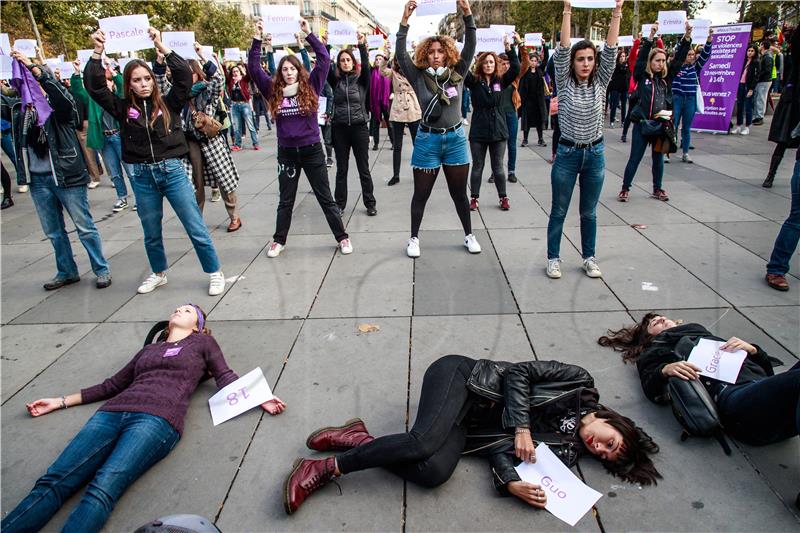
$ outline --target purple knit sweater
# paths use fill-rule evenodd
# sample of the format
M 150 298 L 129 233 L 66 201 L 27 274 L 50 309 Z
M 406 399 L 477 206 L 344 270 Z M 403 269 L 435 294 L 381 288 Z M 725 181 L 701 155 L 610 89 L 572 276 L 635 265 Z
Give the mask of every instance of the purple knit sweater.
M 296 97 L 285 98 L 275 118 L 279 147 L 296 148 L 311 145 L 321 141 L 316 109 L 306 115 L 301 114 Z M 254 38 L 248 56 L 248 68 L 251 78 L 267 101 L 272 97 L 273 79 L 261 66 L 261 41 Z M 330 56 L 326 48 L 312 32 L 306 38 L 316 54 L 316 64 L 309 77 L 310 84 L 317 95 L 321 95 L 330 66 Z
M 215 339 L 210 335 L 194 333 L 179 342 L 164 342 L 148 345 L 138 352 L 130 362 L 116 374 L 97 385 L 81 390 L 82 403 L 86 404 L 108 399 L 98 410 L 103 411 L 146 413 L 164 418 L 181 434 L 191 395 L 209 373 L 215 380 L 219 389 L 239 378 L 228 366 Z

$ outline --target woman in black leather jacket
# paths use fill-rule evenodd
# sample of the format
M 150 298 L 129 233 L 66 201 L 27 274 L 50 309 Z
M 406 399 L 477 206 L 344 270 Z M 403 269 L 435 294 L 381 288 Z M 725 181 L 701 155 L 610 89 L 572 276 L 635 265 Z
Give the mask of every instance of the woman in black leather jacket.
M 600 460 L 609 472 L 627 481 L 653 485 L 660 476 L 648 455 L 659 451 L 652 439 L 631 420 L 602 406 L 591 375 L 584 368 L 555 361 L 532 361 L 517 363 L 473 359 L 458 355 L 447 355 L 432 363 L 424 375 L 416 420 L 410 432 L 374 438 L 360 419 L 350 420 L 342 426 L 322 428 L 309 435 L 306 444 L 312 450 L 344 452 L 321 460 L 297 459 L 284 485 L 284 504 L 287 514 L 293 514 L 311 494 L 337 476 L 369 468 L 384 467 L 406 480 L 427 487 L 435 487 L 449 480 L 462 454 L 479 454 L 489 458 L 495 486 L 502 495 L 513 494 L 534 507 L 544 508 L 547 496 L 541 487 L 521 481 L 514 468 L 515 460 L 535 462 L 534 441 L 545 442 L 566 465 L 574 466 L 580 454 L 588 452 Z

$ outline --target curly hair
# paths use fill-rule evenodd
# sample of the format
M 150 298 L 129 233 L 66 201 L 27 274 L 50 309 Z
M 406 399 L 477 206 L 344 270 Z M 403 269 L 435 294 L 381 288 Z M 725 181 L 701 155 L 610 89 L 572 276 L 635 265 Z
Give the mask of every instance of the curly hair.
M 477 78 L 482 80 L 486 78 L 483 71 L 483 66 L 489 57 L 493 57 L 495 64 L 495 71 L 491 74 L 491 78 L 493 79 L 498 77 L 498 69 L 500 65 L 500 57 L 494 52 L 482 52 L 476 57 L 473 68 L 473 75 Z
M 654 337 L 647 332 L 648 325 L 653 318 L 659 315 L 650 311 L 643 317 L 640 322 L 631 326 L 625 326 L 617 330 L 608 330 L 606 335 L 602 336 L 598 339 L 598 344 L 605 347 L 612 347 L 615 351 L 622 352 L 622 358 L 625 363 L 633 363 Z
M 284 56 L 280 61 L 276 69 L 272 94 L 269 99 L 268 105 L 273 116 L 277 117 L 283 98 L 283 89 L 287 86 L 281 71 L 285 62 L 290 62 L 297 70 L 297 80 L 299 84 L 298 88 L 297 97 L 298 104 L 302 115 L 307 116 L 317 111 L 319 97 L 310 84 L 309 79 L 309 74 L 303 67 L 295 56 Z
M 600 460 L 606 470 L 613 475 L 625 481 L 645 485 L 657 485 L 657 479 L 662 478 L 649 456 L 658 452 L 660 448 L 647 433 L 630 419 L 610 409 L 603 408 L 595 412 L 595 416 L 600 419 L 604 419 L 608 424 L 620 432 L 623 437 L 623 448 L 615 461 Z
M 437 35 L 427 38 L 417 45 L 413 58 L 414 64 L 419 68 L 427 68 L 429 65 L 428 54 L 431 47 L 434 42 L 439 42 L 445 52 L 446 57 L 445 66 L 452 67 L 460 61 L 461 57 L 456 47 L 454 39 L 448 36 L 441 35 Z

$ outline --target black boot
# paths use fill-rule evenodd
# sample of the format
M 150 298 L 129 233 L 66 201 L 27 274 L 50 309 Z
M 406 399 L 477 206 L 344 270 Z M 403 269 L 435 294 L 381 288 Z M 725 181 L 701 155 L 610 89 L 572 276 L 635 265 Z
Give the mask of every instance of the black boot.
M 762 187 L 771 189 L 775 175 L 785 152 L 776 150 L 777 153 L 774 152 L 772 155 L 769 168 L 768 173 L 765 180 L 762 185 Z

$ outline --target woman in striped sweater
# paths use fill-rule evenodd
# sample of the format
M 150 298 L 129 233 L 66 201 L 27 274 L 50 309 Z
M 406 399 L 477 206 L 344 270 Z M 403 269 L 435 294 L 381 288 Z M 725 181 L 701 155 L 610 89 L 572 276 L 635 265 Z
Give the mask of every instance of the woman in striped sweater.
M 607 87 L 615 67 L 618 38 L 623 0 L 616 0 L 605 46 L 599 54 L 591 41 L 583 40 L 570 48 L 571 18 L 571 2 L 565 0 L 560 43 L 555 52 L 554 61 L 559 100 L 559 117 L 561 136 L 551 173 L 552 199 L 547 235 L 547 276 L 556 279 L 561 277 L 560 241 L 564 222 L 576 182 L 580 185 L 580 209 L 583 268 L 589 277 L 598 278 L 602 275 L 595 259 L 596 221 L 596 208 L 603 185 L 605 165 L 603 135 L 603 113 Z

